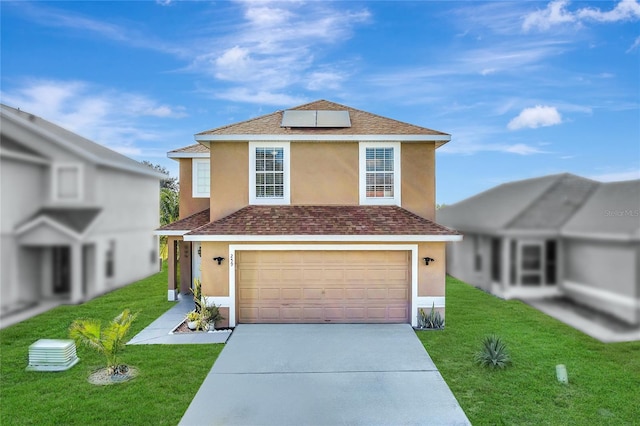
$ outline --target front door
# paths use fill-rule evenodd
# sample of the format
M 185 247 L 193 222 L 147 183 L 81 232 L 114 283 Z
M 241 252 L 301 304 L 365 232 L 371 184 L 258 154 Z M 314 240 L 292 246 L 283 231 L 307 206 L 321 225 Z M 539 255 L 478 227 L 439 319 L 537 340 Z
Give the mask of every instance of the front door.
M 53 294 L 69 294 L 71 287 L 70 285 L 71 281 L 71 264 L 70 247 L 61 246 L 53 247 Z
M 544 280 L 544 255 L 543 242 L 523 242 L 520 246 L 520 257 L 521 261 L 520 266 L 520 283 L 524 286 L 539 286 L 543 284 Z

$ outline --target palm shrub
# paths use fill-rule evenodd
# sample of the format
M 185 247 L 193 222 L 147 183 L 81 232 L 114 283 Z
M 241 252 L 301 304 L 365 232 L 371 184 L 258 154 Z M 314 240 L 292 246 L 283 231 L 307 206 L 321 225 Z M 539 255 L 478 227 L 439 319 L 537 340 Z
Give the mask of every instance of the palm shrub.
M 475 354 L 474 361 L 479 365 L 495 369 L 499 368 L 501 369 L 506 367 L 512 363 L 506 345 L 499 336 L 492 334 L 484 338 L 482 342 L 482 348 Z
M 139 313 L 131 314 L 130 309 L 126 309 L 113 319 L 106 327 L 102 327 L 101 321 L 94 319 L 78 319 L 73 322 L 69 329 L 69 336 L 77 342 L 89 347 L 104 355 L 106 359 L 106 367 L 110 375 L 126 373 L 127 369 L 126 365 L 120 365 L 118 356 L 125 344 L 125 337 L 132 323 L 136 318 Z

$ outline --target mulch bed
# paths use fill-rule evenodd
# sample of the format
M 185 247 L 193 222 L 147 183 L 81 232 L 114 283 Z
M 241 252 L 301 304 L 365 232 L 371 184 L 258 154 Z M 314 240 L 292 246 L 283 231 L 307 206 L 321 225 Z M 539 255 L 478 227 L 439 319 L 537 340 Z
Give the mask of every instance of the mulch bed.
M 88 380 L 91 384 L 98 385 L 111 385 L 126 382 L 135 378 L 138 374 L 138 370 L 136 367 L 128 366 L 128 371 L 124 374 L 118 374 L 110 375 L 107 368 L 102 368 L 94 372 L 89 376 Z
M 185 320 L 173 330 L 173 333 L 201 333 L 205 331 L 198 331 L 189 329 L 187 325 L 187 321 Z M 219 327 L 221 328 L 216 328 L 216 331 L 233 331 L 233 328 L 227 327 Z

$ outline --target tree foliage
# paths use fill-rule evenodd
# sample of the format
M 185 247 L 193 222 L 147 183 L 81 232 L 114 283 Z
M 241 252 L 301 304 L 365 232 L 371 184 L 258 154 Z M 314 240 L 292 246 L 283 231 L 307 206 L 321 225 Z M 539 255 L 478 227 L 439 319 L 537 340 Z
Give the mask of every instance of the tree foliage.
M 162 189 L 166 188 L 171 190 L 175 192 L 179 192 L 179 183 L 177 178 L 169 176 L 169 171 L 163 166 L 158 164 L 154 164 L 149 161 L 145 160 L 141 163 L 159 172 L 167 175 L 167 179 L 162 179 L 160 183 L 160 188 Z

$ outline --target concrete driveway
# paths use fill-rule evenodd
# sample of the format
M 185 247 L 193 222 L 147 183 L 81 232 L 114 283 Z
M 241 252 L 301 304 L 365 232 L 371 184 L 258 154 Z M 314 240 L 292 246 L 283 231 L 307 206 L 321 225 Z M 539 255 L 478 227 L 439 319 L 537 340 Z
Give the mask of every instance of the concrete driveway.
M 407 425 L 470 425 L 469 421 L 424 348 L 409 325 L 393 324 L 346 324 L 252 325 L 244 324 L 237 327 L 181 420 L 180 425 Z

